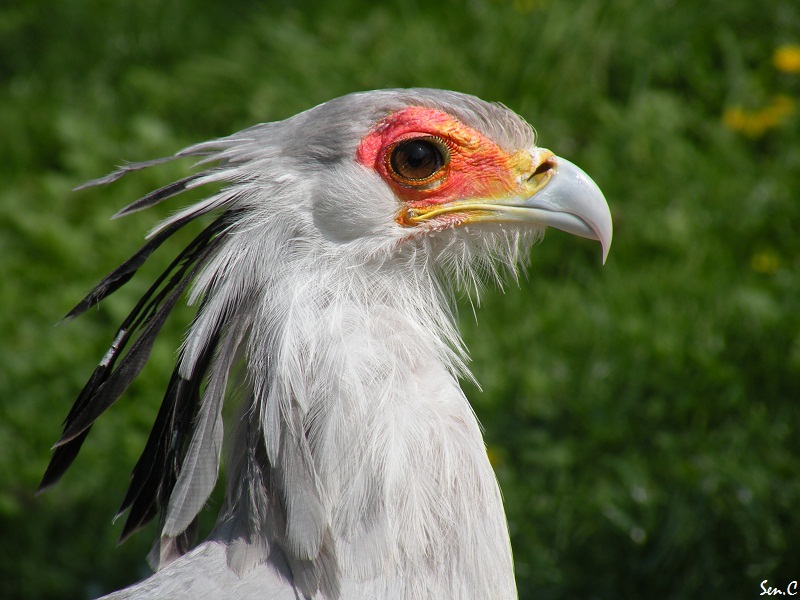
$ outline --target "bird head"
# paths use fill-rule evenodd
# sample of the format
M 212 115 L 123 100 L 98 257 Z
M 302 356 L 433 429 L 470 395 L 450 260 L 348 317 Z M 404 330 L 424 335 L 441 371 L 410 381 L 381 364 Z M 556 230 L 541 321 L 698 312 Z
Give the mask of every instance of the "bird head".
M 521 118 L 502 105 L 489 103 L 467 95 L 437 90 L 417 89 L 379 91 L 353 94 L 323 104 L 283 122 L 267 125 L 262 139 L 273 139 L 285 166 L 283 173 L 270 172 L 269 181 L 285 180 L 291 172 L 301 190 L 290 195 L 308 202 L 305 236 L 318 236 L 337 252 L 353 253 L 357 248 L 371 254 L 393 255 L 408 248 L 447 251 L 451 263 L 491 257 L 510 263 L 525 255 L 529 243 L 539 239 L 547 226 L 601 242 L 604 262 L 612 239 L 611 215 L 602 194 L 588 175 L 568 161 L 537 145 L 533 129 Z

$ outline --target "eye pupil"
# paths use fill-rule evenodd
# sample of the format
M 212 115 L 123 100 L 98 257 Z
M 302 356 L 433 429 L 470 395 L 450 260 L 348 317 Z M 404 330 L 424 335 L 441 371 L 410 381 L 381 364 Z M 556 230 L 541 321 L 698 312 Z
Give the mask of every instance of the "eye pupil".
M 432 176 L 444 165 L 445 161 L 442 151 L 435 142 L 425 139 L 412 139 L 398 143 L 393 150 L 390 157 L 390 165 L 393 172 L 402 178 L 409 180 L 423 180 Z

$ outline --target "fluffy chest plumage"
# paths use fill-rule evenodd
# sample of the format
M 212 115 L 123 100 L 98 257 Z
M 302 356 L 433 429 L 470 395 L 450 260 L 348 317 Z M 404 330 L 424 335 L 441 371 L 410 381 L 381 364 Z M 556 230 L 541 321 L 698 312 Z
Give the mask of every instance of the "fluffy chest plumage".
M 508 539 L 497 483 L 486 456 L 478 423 L 455 378 L 464 367 L 447 302 L 430 306 L 425 299 L 442 294 L 433 278 L 420 278 L 415 292 L 405 285 L 401 293 L 392 277 L 403 272 L 394 265 L 385 265 L 383 275 L 361 278 L 355 266 L 343 277 L 310 276 L 293 291 L 281 286 L 280 297 L 293 299 L 281 309 L 284 318 L 271 321 L 281 331 L 263 332 L 273 345 L 250 345 L 265 349 L 271 356 L 251 357 L 256 363 L 274 365 L 255 380 L 255 388 L 265 390 L 260 410 L 270 464 L 280 473 L 292 469 L 293 488 L 277 490 L 286 513 L 287 544 L 318 561 L 324 547 L 335 556 L 343 581 L 382 582 L 404 598 L 465 597 L 466 589 L 485 590 L 479 597 L 513 598 L 513 577 Z M 299 449 L 308 463 L 282 464 Z M 454 572 L 470 574 L 461 580 L 448 576 Z M 468 585 L 461 593 L 450 586 Z M 273 478 L 279 488 L 282 477 Z

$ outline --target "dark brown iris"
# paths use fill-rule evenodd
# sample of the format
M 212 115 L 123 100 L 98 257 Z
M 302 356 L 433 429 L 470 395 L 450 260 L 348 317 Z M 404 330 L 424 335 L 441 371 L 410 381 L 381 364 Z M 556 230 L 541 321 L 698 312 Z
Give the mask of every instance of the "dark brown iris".
M 446 164 L 446 158 L 440 141 L 427 138 L 415 138 L 400 142 L 394 146 L 389 157 L 389 165 L 393 173 L 402 179 L 407 180 L 411 183 L 424 181 L 430 178 L 440 170 Z

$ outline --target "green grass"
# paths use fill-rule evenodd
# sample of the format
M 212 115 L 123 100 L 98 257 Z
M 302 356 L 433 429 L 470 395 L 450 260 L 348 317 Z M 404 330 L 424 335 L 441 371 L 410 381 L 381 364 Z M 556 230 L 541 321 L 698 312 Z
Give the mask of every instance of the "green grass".
M 740 107 L 753 116 L 781 95 L 800 102 L 800 75 L 778 71 L 769 60 L 777 46 L 800 43 L 800 6 L 795 0 L 683 2 L 492 0 L 388 3 L 344 2 L 141 1 L 134 4 L 81 0 L 0 7 L 0 333 L 5 344 L 0 377 L 0 592 L 2 598 L 86 598 L 142 577 L 153 528 L 115 549 L 121 523 L 110 524 L 155 414 L 189 310 L 177 314 L 139 382 L 95 427 L 72 472 L 52 492 L 33 498 L 63 417 L 143 283 L 136 282 L 77 322 L 53 329 L 53 324 L 108 270 L 130 255 L 161 210 L 111 223 L 107 217 L 143 192 L 178 177 L 184 165 L 166 166 L 100 190 L 72 193 L 70 189 L 122 162 L 167 155 L 193 142 L 234 132 L 255 122 L 279 119 L 346 92 L 391 86 L 429 86 L 455 89 L 507 104 L 536 126 L 542 144 L 580 164 L 603 188 L 615 219 L 615 243 L 604 268 L 595 245 L 554 231 L 532 252 L 530 273 L 519 285 L 485 293 L 476 323 L 465 302 L 462 323 L 482 390 L 466 389 L 482 421 L 506 499 L 521 598 L 749 598 L 759 594 L 762 579 L 781 587 L 800 576 L 800 435 L 800 236 L 800 115 L 791 112 L 755 136 L 726 128 L 725 110 Z

